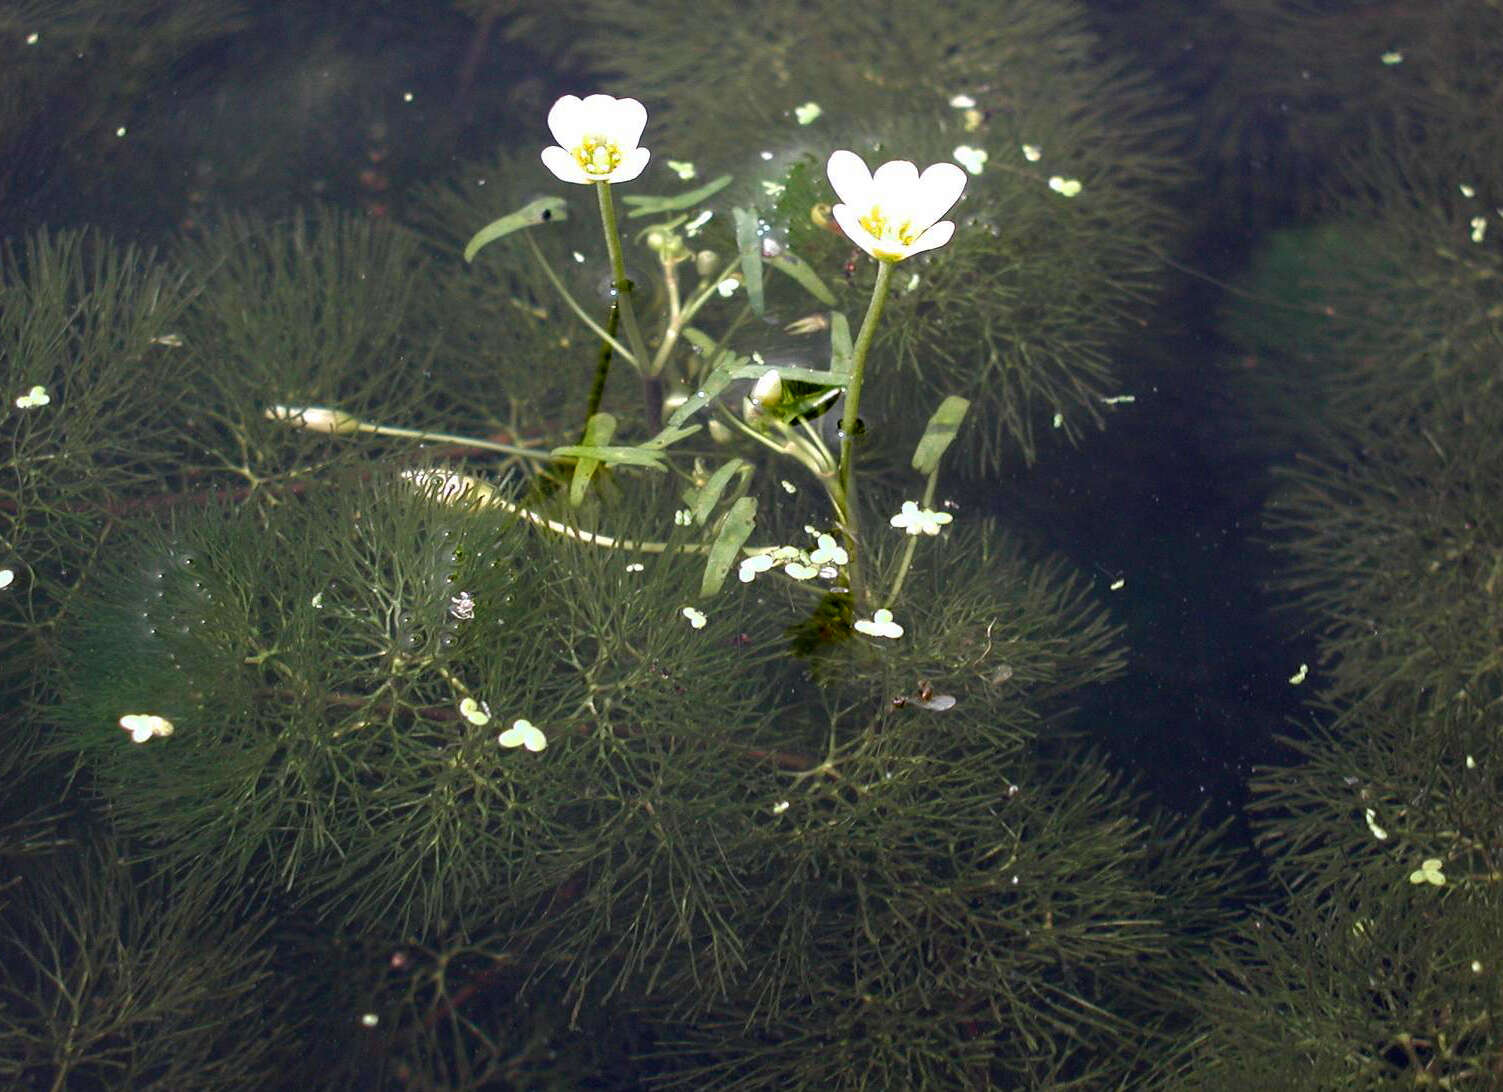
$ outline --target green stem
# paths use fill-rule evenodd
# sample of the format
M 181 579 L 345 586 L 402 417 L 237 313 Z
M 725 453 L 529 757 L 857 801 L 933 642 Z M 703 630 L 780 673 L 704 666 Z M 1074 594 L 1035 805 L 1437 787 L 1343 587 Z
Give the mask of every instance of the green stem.
M 899 566 L 883 606 L 890 609 L 897 599 L 912 561 L 920 535 L 909 533 Z M 932 504 L 937 482 L 938 472 L 936 468 L 928 477 L 923 495 L 919 505 L 920 509 L 927 509 Z
M 358 422 L 356 431 L 372 435 L 391 436 L 469 447 L 543 461 L 552 460 L 551 452 L 544 450 L 527 448 L 466 436 L 364 422 Z
M 636 318 L 632 301 L 632 283 L 626 274 L 614 207 L 609 182 L 596 182 L 596 188 L 604 233 L 612 268 L 612 273 L 616 294 L 632 355 L 639 368 L 647 367 L 649 360 Z
M 895 262 L 880 261 L 871 299 L 852 353 L 852 375 L 847 391 L 841 426 L 841 446 L 837 482 L 837 504 L 841 511 L 847 550 L 851 558 L 849 573 L 852 596 L 858 604 L 864 599 L 859 558 L 859 519 L 854 472 L 856 434 L 859 426 L 859 407 L 863 384 L 866 358 L 884 307 Z
M 548 263 L 530 232 L 521 233 L 531 249 L 535 259 L 560 296 L 581 321 L 612 347 L 616 353 L 626 359 L 635 366 L 640 366 L 639 359 L 633 355 L 632 351 L 622 344 L 590 317 L 568 292 L 561 280 Z
M 602 341 L 596 372 L 589 394 L 585 419 L 586 423 L 582 431 L 579 443 L 584 444 L 584 430 L 588 430 L 588 422 L 599 410 L 602 401 L 612 355 L 612 340 Z M 619 308 L 613 307 L 607 322 L 607 332 L 614 338 L 618 324 Z

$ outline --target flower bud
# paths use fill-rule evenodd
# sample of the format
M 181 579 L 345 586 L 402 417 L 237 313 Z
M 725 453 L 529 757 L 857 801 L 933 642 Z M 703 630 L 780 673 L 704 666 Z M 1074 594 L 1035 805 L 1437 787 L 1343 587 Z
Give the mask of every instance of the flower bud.
M 265 416 L 269 419 L 313 431 L 334 434 L 350 434 L 360 431 L 361 422 L 352 415 L 324 407 L 311 406 L 301 407 L 275 405 L 265 410 Z
M 750 397 L 753 403 L 762 410 L 770 410 L 783 400 L 784 392 L 782 380 L 776 370 L 768 369 L 756 382 L 752 389 Z

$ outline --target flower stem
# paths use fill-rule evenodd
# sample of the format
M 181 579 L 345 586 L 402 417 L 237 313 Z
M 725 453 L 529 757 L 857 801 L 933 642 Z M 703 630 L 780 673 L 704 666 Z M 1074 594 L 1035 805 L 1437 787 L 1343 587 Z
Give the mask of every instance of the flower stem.
M 866 314 L 852 352 L 852 374 L 847 390 L 841 426 L 841 444 L 837 483 L 837 504 L 841 510 L 847 550 L 852 560 L 849 569 L 851 592 L 858 604 L 863 600 L 859 559 L 859 519 L 854 471 L 856 434 L 859 427 L 859 408 L 866 358 L 887 298 L 894 262 L 881 260 Z
M 611 264 L 616 296 L 632 355 L 640 368 L 646 368 L 649 360 L 636 318 L 632 301 L 632 283 L 626 274 L 613 200 L 611 196 L 610 182 L 596 182 L 596 188 L 605 238 Z
M 896 601 L 909 569 L 920 535 L 909 533 L 897 571 L 883 606 L 890 610 Z M 927 510 L 932 504 L 937 482 L 938 473 L 937 469 L 929 474 L 919 507 Z
M 530 232 L 523 232 L 523 236 L 530 248 L 536 262 L 564 301 L 582 322 L 604 341 L 608 343 L 617 354 L 625 358 L 634 365 L 639 364 L 630 349 L 623 345 L 609 332 L 593 320 L 570 294 L 557 274 L 548 263 Z
M 543 462 L 552 460 L 553 456 L 549 450 L 527 448 L 479 438 L 447 433 L 366 422 L 358 422 L 355 431 L 372 435 L 406 438 L 429 442 L 442 443 L 511 455 Z

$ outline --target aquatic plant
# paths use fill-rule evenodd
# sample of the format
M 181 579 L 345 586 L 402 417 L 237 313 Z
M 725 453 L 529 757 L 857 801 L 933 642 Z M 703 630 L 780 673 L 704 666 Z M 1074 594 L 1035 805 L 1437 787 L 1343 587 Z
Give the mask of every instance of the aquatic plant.
M 173 875 L 129 860 L 126 845 L 85 833 L 19 859 L 11 858 L 0 922 L 0 1076 L 14 1087 L 125 1087 L 163 1090 L 187 1087 L 251 1089 L 271 1087 L 296 1026 L 282 999 L 271 994 L 264 921 L 245 923 L 223 913 L 223 893 L 204 875 Z
M 895 381 L 874 390 L 868 412 L 888 430 L 916 442 L 924 422 L 914 420 L 910 393 L 933 401 L 953 393 L 973 401 L 955 469 L 987 474 L 1020 459 L 1031 464 L 1051 442 L 1076 440 L 1125 404 L 1113 363 L 1140 333 L 1179 220 L 1169 195 L 1188 178 L 1176 147 L 1181 121 L 1142 73 L 1098 50 L 1084 6 L 1065 2 L 953 3 L 930 9 L 887 0 L 829 14 L 796 2 L 761 4 L 753 16 L 733 2 L 636 4 L 590 0 L 578 24 L 528 18 L 528 33 L 556 42 L 567 61 L 618 74 L 622 86 L 654 103 L 653 132 L 666 151 L 645 178 L 654 183 L 676 170 L 706 181 L 731 174 L 730 203 L 756 209 L 771 245 L 787 243 L 822 276 L 842 307 L 857 305 L 870 293 L 871 273 L 839 235 L 810 231 L 810 217 L 833 200 L 821 174 L 831 148 L 848 148 L 876 163 L 897 154 L 921 163 L 957 161 L 970 175 L 955 240 L 930 260 L 919 258 L 899 278 L 874 350 Z M 805 315 L 793 301 L 770 309 L 784 324 Z
M 539 1045 L 566 1041 L 577 1024 L 631 1029 L 615 1043 L 635 1073 L 734 1087 L 738 1080 L 826 1087 L 853 1081 L 1114 1085 L 1168 1071 L 1186 1059 L 1198 1025 L 1196 999 L 1232 884 L 1195 825 L 1156 815 L 1063 739 L 1073 694 L 1119 673 L 1118 634 L 1084 584 L 975 515 L 939 485 L 972 410 L 967 398 L 907 391 L 903 428 L 866 413 L 867 395 L 900 384 L 879 353 L 879 333 L 900 290 L 906 308 L 933 290 L 902 281 L 909 265 L 962 245 L 969 180 L 961 166 L 890 160 L 871 171 L 854 150 L 825 155 L 788 173 L 801 198 L 831 197 L 827 216 L 782 239 L 720 179 L 648 195 L 641 187 L 643 108 L 607 96 L 566 97 L 553 116 L 555 145 L 531 166 L 590 188 L 599 232 L 581 232 L 578 203 L 549 193 L 472 228 L 465 254 L 480 285 L 503 288 L 485 314 L 514 313 L 521 330 L 487 391 L 475 349 L 483 320 L 454 317 L 467 355 L 462 397 L 422 370 L 373 372 L 373 359 L 437 353 L 455 311 L 410 282 L 432 259 L 411 238 L 321 214 L 308 228 L 234 222 L 184 251 L 204 286 L 182 321 L 196 395 L 169 432 L 203 487 L 124 515 L 131 546 L 104 550 L 92 564 L 84 608 L 68 620 L 44 755 L 72 765 L 71 798 L 159 868 L 236 894 L 226 920 L 268 932 L 278 979 L 304 1004 L 325 1008 L 315 1033 L 331 1072 L 373 1088 L 386 1081 L 444 1080 L 464 1088 L 571 1068 Z M 754 337 L 779 307 L 817 350 L 795 364 L 763 356 Z M 806 247 L 844 250 L 866 317 L 854 324 Z M 590 298 L 574 249 L 601 238 L 608 272 L 605 299 Z M 544 360 L 575 358 L 584 389 L 530 374 Z M 348 952 L 357 965 L 344 982 L 299 953 Z

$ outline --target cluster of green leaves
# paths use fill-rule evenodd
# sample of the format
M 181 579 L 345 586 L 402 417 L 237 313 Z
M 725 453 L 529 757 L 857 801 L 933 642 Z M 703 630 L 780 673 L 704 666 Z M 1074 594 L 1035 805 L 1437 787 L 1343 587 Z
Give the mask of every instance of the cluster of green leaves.
M 1495 761 L 1496 711 L 1503 692 L 1498 589 L 1503 586 L 1503 530 L 1495 500 L 1503 486 L 1503 423 L 1496 368 L 1503 310 L 1503 259 L 1496 232 L 1498 162 L 1472 153 L 1473 134 L 1436 130 L 1417 138 L 1382 142 L 1332 188 L 1351 193 L 1325 225 L 1273 240 L 1259 287 L 1272 293 L 1267 273 L 1280 268 L 1317 271 L 1288 298 L 1239 303 L 1241 330 L 1262 305 L 1269 315 L 1261 372 L 1324 413 L 1300 438 L 1308 454 L 1287 471 L 1267 517 L 1288 557 L 1287 586 L 1320 639 L 1306 678 L 1316 722 L 1289 743 L 1294 758 L 1255 779 L 1258 837 L 1285 897 L 1255 914 L 1234 950 L 1224 989 L 1207 1002 L 1215 1027 L 1190 1086 L 1222 1088 L 1229 1073 L 1253 1086 L 1371 1087 L 1388 1083 L 1491 1087 L 1503 1038 L 1497 1019 L 1503 940 L 1498 878 L 1503 861 L 1503 774 Z M 1277 352 L 1311 316 L 1289 304 L 1324 312 L 1295 354 Z
M 0 564 L 13 575 L 0 600 L 0 687 L 17 703 L 43 685 L 51 631 L 108 536 L 110 517 L 121 514 L 122 506 L 175 474 L 177 452 L 173 424 L 182 415 L 187 371 L 180 354 L 164 342 L 175 329 L 188 300 L 182 276 L 135 248 L 118 248 L 91 234 L 38 235 L 6 248 L 0 262 Z M 139 381 L 143 371 L 154 377 L 149 387 Z
M 137 528 L 137 545 L 103 569 L 73 635 L 54 745 L 160 869 L 198 863 L 219 890 L 271 893 L 309 916 L 303 947 L 356 932 L 384 938 L 412 969 L 382 975 L 380 943 L 363 948 L 360 989 L 340 995 L 344 1021 L 320 1033 L 351 1075 L 408 1065 L 467 1084 L 529 1072 L 564 1032 L 556 1020 L 611 1016 L 644 1029 L 642 1041 L 619 1044 L 645 1064 L 734 1086 L 736 1071 L 821 1087 L 866 1070 L 898 1080 L 1119 1080 L 1182 1055 L 1192 1022 L 1194 969 L 1218 927 L 1212 858 L 1197 834 L 1131 818 L 1137 807 L 1092 764 L 1044 761 L 1031 749 L 1079 688 L 1121 670 L 1114 630 L 1063 570 L 1037 564 L 989 527 L 965 528 L 940 552 L 920 552 L 909 579 L 910 638 L 882 654 L 853 642 L 828 652 L 818 688 L 780 654 L 782 622 L 805 595 L 797 585 L 732 585 L 696 630 L 678 612 L 699 581 L 699 558 L 672 552 L 642 560 L 550 533 L 498 510 L 457 507 L 401 478 L 382 477 L 179 518 L 172 529 Z M 176 725 L 172 738 L 133 745 L 114 723 L 122 711 L 157 711 Z M 542 754 L 503 750 L 494 735 L 516 715 L 532 719 L 550 738 Z M 525 1030 L 505 997 L 551 990 L 569 1009 Z M 662 522 L 677 499 L 661 493 L 631 520 L 619 504 L 602 510 L 630 536 Z M 899 700 L 928 684 L 958 698 L 948 711 Z M 365 1010 L 386 1022 L 374 1063 L 355 1017 Z M 475 726 L 457 712 L 461 692 L 487 702 L 493 722 Z M 475 603 L 474 618 L 457 619 L 450 608 L 462 591 Z M 304 965 L 295 973 L 308 997 L 326 990 Z
M 297 1019 L 287 1014 L 285 1001 L 270 991 L 269 952 L 261 942 L 264 925 L 245 923 L 226 911 L 224 895 L 211 875 L 173 875 L 122 858 L 126 845 L 75 829 L 77 838 L 45 854 L 11 862 L 0 924 L 0 1077 L 13 1087 L 175 1089 L 189 1087 L 272 1088 Z

